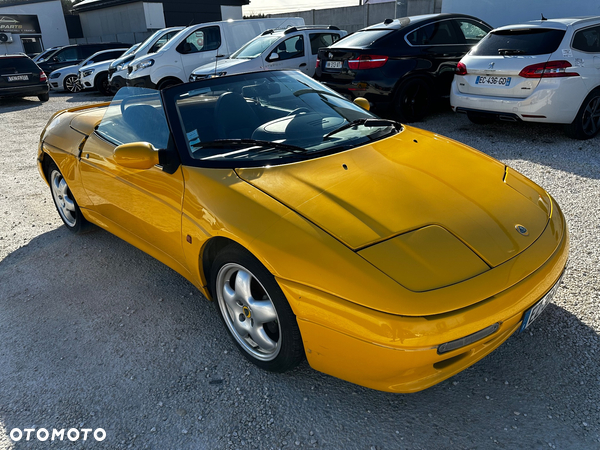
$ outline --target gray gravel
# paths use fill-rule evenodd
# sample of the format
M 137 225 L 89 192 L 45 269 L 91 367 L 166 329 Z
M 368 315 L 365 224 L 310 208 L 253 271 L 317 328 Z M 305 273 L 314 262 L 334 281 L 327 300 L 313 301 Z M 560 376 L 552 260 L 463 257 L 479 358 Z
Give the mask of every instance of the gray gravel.
M 410 395 L 396 395 L 368 390 L 313 371 L 305 364 L 287 375 L 268 374 L 255 368 L 236 352 L 213 308 L 186 280 L 140 251 L 102 230 L 75 237 L 62 226 L 47 187 L 38 176 L 35 159 L 38 137 L 52 111 L 106 99 L 92 94 L 52 94 L 48 104 L 33 99 L 0 102 L 0 449 L 84 448 L 221 449 L 229 448 L 418 449 L 600 449 L 600 307 L 600 161 L 599 138 L 581 143 L 567 139 L 559 126 L 503 123 L 475 127 L 464 117 L 441 110 L 419 125 L 473 146 L 509 164 L 547 189 L 561 203 L 571 230 L 570 266 L 554 301 L 526 334 L 511 337 L 502 347 L 466 371 L 426 391 Z M 14 428 L 105 428 L 106 441 L 10 441 L 7 434 Z

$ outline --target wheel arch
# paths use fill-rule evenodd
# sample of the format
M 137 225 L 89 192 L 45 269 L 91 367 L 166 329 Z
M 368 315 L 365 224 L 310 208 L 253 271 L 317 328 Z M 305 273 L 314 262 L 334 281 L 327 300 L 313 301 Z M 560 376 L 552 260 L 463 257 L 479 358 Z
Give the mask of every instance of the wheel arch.
M 164 84 L 172 81 L 178 84 L 183 84 L 184 82 L 185 81 L 181 81 L 178 77 L 174 76 L 167 76 L 163 78 L 156 84 L 158 90 L 162 89 L 162 87 Z
M 206 287 L 206 291 L 209 295 L 209 300 L 214 300 L 214 296 L 211 290 L 210 275 L 213 263 L 218 254 L 227 247 L 231 246 L 235 246 L 251 254 L 258 259 L 261 260 L 245 247 L 236 241 L 227 237 L 220 236 L 216 236 L 209 239 L 201 248 L 201 253 L 199 258 L 201 282 Z
M 422 80 L 429 85 L 429 87 L 433 89 L 435 85 L 435 80 L 433 76 L 425 72 L 420 72 L 414 73 L 407 73 L 397 81 L 392 90 L 392 99 L 395 101 L 399 91 L 404 84 L 416 79 Z

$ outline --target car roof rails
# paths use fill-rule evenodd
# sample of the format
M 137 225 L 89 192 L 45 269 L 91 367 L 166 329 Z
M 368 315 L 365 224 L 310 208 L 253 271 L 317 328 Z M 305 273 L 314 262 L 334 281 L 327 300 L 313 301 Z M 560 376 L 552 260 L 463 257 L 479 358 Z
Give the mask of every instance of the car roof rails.
M 266 30 L 259 35 L 262 36 L 270 34 L 273 34 L 274 30 L 275 29 L 268 29 Z
M 319 29 L 338 30 L 340 29 L 336 26 L 332 25 L 306 25 L 302 26 L 295 26 L 288 28 L 284 31 L 284 34 L 288 34 L 294 32 L 304 30 Z

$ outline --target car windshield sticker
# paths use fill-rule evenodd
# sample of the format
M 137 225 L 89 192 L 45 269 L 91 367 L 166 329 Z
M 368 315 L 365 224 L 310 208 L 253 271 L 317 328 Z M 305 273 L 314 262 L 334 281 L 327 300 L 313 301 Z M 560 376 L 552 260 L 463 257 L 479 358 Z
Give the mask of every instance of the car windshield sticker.
M 563 57 L 568 58 L 572 57 L 573 56 L 572 51 L 571 49 L 562 49 L 562 53 Z
M 194 129 L 193 131 L 186 133 L 190 145 L 194 145 L 199 143 L 200 142 L 199 135 L 197 129 Z

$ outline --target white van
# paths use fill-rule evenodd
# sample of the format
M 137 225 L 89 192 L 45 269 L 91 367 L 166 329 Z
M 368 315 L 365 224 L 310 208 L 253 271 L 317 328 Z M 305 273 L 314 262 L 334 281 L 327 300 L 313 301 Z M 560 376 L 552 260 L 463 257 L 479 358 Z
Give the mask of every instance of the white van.
M 218 76 L 263 70 L 297 69 L 312 77 L 315 72 L 318 49 L 322 47 L 327 47 L 346 36 L 347 32 L 334 26 L 305 26 L 291 27 L 285 30 L 267 30 L 257 37 L 244 45 L 227 59 L 221 59 L 214 63 L 206 64 L 197 68 L 192 72 L 189 81 L 194 81 L 212 76 Z
M 184 26 L 165 28 L 157 31 L 142 42 L 132 55 L 130 54 L 116 60 L 111 64 L 108 70 L 109 76 L 109 88 L 111 92 L 116 93 L 122 87 L 126 85 L 126 80 L 128 73 L 128 65 L 134 60 L 156 52 L 185 27 Z
M 187 82 L 193 70 L 200 66 L 210 62 L 214 62 L 219 58 L 226 58 L 250 40 L 270 28 L 286 28 L 292 26 L 303 26 L 305 21 L 301 18 L 270 18 L 262 19 L 232 20 L 200 24 L 188 27 L 181 31 L 175 36 L 156 53 L 142 58 L 138 58 L 130 63 L 127 85 L 132 86 L 162 89 L 172 85 Z

